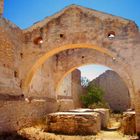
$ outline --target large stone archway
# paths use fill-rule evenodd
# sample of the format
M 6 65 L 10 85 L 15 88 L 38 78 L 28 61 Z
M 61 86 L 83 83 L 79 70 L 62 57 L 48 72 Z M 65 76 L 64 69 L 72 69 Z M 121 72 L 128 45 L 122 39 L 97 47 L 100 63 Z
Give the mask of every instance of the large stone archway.
M 92 48 L 108 54 L 115 58 L 119 58 L 123 63 L 127 63 L 129 64 L 133 55 L 133 50 L 134 48 L 133 41 L 137 40 L 137 36 L 139 33 L 136 25 L 131 21 L 105 14 L 96 12 L 91 10 L 75 6 L 71 6 L 53 17 L 47 20 L 37 24 L 30 28 L 24 31 L 26 42 L 26 46 L 30 46 L 28 48 L 23 47 L 22 54 L 25 58 L 22 62 L 22 66 L 20 67 L 21 71 L 21 77 L 23 80 L 23 90 L 27 87 L 31 80 L 34 74 L 37 69 L 42 64 L 51 56 L 62 51 L 67 49 L 78 48 Z M 43 39 L 43 44 L 34 45 L 34 41 L 39 37 Z M 109 34 L 113 32 L 115 38 L 110 39 Z M 127 49 L 127 54 L 125 53 Z M 24 66 L 24 71 L 22 70 Z M 26 65 L 26 70 L 25 68 Z
M 29 92 L 29 88 L 33 78 L 45 62 L 50 73 L 48 74 L 55 75 L 53 78 L 48 76 L 47 81 L 53 80 L 50 84 L 51 87 L 56 88 L 59 83 L 64 76 L 78 66 L 89 63 L 97 63 L 111 67 L 114 70 L 121 76 L 126 83 L 130 91 L 134 96 L 133 99 L 135 103 L 136 112 L 137 132 L 140 133 L 140 89 L 139 85 L 140 81 L 140 77 L 139 73 L 140 69 L 140 54 L 139 56 L 140 48 L 140 33 L 138 28 L 136 24 L 132 21 L 100 12 L 78 6 L 73 5 L 68 7 L 55 15 L 44 20 L 40 22 L 25 30 L 22 30 L 10 22 L 6 20 L 2 17 L 0 17 L 1 26 L 0 27 L 0 61 L 1 70 L 0 87 L 0 91 L 4 93 L 9 93 L 13 96 L 18 95 L 32 96 Z M 62 60 L 64 63 L 60 63 L 58 56 L 62 51 L 70 53 L 71 51 L 71 58 L 69 54 L 64 57 L 68 61 Z M 72 62 L 77 58 L 75 50 L 82 54 L 82 57 L 85 53 L 88 58 L 84 60 L 79 57 L 78 61 Z M 98 57 L 103 59 L 97 60 L 97 56 L 92 60 L 88 57 L 92 56 L 91 52 L 94 53 L 99 53 Z M 51 59 L 50 63 L 46 63 L 49 59 Z M 92 50 L 89 53 L 88 49 Z M 10 83 L 12 80 L 12 86 Z
M 63 51 L 70 49 L 86 48 L 89 48 L 94 49 L 109 56 L 113 59 L 113 58 L 116 59 L 116 56 L 114 55 L 110 52 L 103 48 L 98 47 L 94 45 L 84 44 L 68 44 L 70 45 L 66 45 L 56 48 L 45 54 L 37 60 L 33 66 L 31 68 L 27 74 L 27 75 L 23 83 L 23 90 L 25 93 L 25 95 L 27 91 L 28 93 L 28 88 L 33 77 L 38 68 L 46 61 L 51 57 L 56 54 Z
M 130 93 L 131 101 L 131 106 L 134 107 L 134 96 L 135 92 L 134 89 L 133 85 L 134 86 L 132 81 L 131 76 L 129 72 L 129 66 L 120 62 L 118 61 L 120 60 L 115 59 L 110 56 L 95 50 L 91 49 L 74 49 L 72 50 L 68 50 L 61 53 L 57 54 L 57 65 L 55 73 L 55 85 L 56 95 L 57 93 L 59 88 L 62 82 L 66 76 L 72 72 L 72 71 L 81 66 L 91 64 L 98 64 L 110 67 L 112 69 L 117 73 L 118 73 L 123 80 L 126 84 Z

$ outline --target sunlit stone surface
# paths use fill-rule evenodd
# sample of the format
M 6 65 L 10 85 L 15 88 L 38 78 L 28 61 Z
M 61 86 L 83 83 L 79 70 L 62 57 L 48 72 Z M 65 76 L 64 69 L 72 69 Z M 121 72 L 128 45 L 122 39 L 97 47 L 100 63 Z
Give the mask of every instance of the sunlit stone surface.
M 101 124 L 102 129 L 106 129 L 108 125 L 109 121 L 110 114 L 109 109 L 102 108 L 94 109 L 80 108 L 78 109 L 72 110 L 69 112 L 82 112 L 80 113 L 89 112 L 96 112 L 100 114 Z
M 59 112 L 57 113 L 53 113 L 48 115 L 46 121 L 48 128 L 48 132 L 52 132 L 60 134 L 63 134 L 76 135 L 78 134 L 83 135 L 96 134 L 100 131 L 101 127 L 100 117 L 99 113 L 93 112 L 87 112 L 83 113 L 75 112 Z
M 130 111 L 132 112 L 124 112 L 123 117 L 122 123 L 121 130 L 123 133 L 128 135 L 129 134 L 134 135 L 136 132 L 136 125 L 135 118 L 136 116 L 134 111 Z

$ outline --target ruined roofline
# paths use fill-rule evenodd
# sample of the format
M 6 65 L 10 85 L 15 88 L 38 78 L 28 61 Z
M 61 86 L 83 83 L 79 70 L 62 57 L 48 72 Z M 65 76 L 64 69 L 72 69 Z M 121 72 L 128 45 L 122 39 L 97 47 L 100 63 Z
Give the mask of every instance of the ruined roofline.
M 58 12 L 51 16 L 47 17 L 46 18 L 42 20 L 37 22 L 31 26 L 25 29 L 22 30 L 25 32 L 31 31 L 37 28 L 43 27 L 44 26 L 49 22 L 54 19 L 57 18 L 66 12 L 71 9 L 81 9 L 82 11 L 91 15 L 94 15 L 102 20 L 107 19 L 105 18 L 116 19 L 122 21 L 122 22 L 126 22 L 126 24 L 130 22 L 133 22 L 136 26 L 138 29 L 138 26 L 137 26 L 134 21 L 127 19 L 117 16 L 103 12 L 95 10 L 88 8 L 86 8 L 82 6 L 76 5 L 72 5 L 68 6 Z
M 0 17 L 0 24 L 1 22 L 0 27 L 4 28 L 2 29 L 8 28 L 13 29 L 17 29 L 21 31 L 23 31 L 21 28 L 6 18 L 1 16 Z

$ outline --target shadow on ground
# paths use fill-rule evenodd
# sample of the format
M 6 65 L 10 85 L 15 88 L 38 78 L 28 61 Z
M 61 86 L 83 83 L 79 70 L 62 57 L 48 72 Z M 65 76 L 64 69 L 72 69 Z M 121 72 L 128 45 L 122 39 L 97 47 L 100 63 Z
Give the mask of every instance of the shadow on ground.
M 20 135 L 16 132 L 11 132 L 13 133 L 4 133 L 0 134 L 0 140 L 28 140 L 28 139 Z

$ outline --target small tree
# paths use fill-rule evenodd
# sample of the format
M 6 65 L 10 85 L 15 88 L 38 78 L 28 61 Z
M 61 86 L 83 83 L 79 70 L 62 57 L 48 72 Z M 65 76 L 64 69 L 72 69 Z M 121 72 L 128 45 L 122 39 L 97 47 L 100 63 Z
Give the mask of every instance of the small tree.
M 103 97 L 104 96 L 104 92 L 101 88 L 94 85 L 88 85 L 87 88 L 87 94 L 82 96 L 81 98 L 83 103 L 85 107 L 89 107 L 93 105 L 93 106 L 106 104 Z

